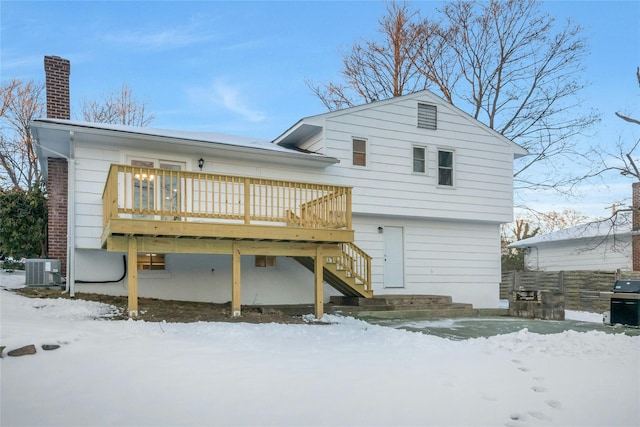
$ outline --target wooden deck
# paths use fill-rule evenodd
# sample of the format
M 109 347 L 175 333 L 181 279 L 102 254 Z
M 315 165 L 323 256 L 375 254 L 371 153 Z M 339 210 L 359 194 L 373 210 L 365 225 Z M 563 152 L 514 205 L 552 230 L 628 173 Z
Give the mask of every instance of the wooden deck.
M 132 260 L 140 252 L 232 254 L 237 278 L 233 285 L 233 309 L 239 313 L 239 255 L 264 255 L 309 257 L 315 259 L 316 283 L 316 295 L 322 286 L 322 271 L 326 268 L 324 263 L 337 264 L 343 269 L 348 288 L 357 287 L 356 293 L 365 296 L 372 296 L 370 281 L 370 257 L 353 245 L 354 233 L 352 228 L 351 187 L 163 169 L 112 164 L 110 168 L 103 194 L 103 231 L 101 239 L 102 247 L 108 250 L 129 253 L 129 283 L 137 283 L 137 271 Z M 137 290 L 130 297 L 130 313 L 137 311 Z M 321 316 L 322 294 L 316 296 L 316 314 Z M 133 297 L 136 302 L 132 308 Z

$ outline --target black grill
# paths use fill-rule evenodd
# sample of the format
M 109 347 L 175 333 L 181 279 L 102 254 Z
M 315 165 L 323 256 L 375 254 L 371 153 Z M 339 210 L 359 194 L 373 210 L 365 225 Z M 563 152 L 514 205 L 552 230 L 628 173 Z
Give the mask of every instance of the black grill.
M 619 324 L 640 327 L 640 280 L 617 280 L 612 290 L 614 294 L 611 298 L 611 324 Z

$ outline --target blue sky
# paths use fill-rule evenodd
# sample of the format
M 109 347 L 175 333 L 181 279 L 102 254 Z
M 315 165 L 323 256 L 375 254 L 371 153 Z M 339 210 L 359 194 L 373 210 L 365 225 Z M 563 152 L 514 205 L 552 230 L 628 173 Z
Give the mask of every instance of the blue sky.
M 197 1 L 191 2 L 99 2 L 39 2 L 3 0 L 0 5 L 1 23 L 0 77 L 3 83 L 12 78 L 44 80 L 43 55 L 57 55 L 71 60 L 72 118 L 80 119 L 80 106 L 83 101 L 97 99 L 127 83 L 155 116 L 153 127 L 219 132 L 272 139 L 283 132 L 300 118 L 324 112 L 324 107 L 306 86 L 305 80 L 320 81 L 335 80 L 341 65 L 340 49 L 345 49 L 359 38 L 371 38 L 376 35 L 378 19 L 384 15 L 387 3 L 379 1 L 343 2 L 334 1 L 244 2 Z M 560 21 L 567 18 L 584 27 L 589 40 L 591 54 L 586 58 L 586 77 L 592 84 L 584 93 L 583 108 L 599 110 L 604 120 L 585 138 L 585 143 L 613 146 L 618 139 L 639 138 L 640 133 L 613 115 L 615 111 L 637 114 L 640 110 L 640 92 L 634 79 L 635 68 L 640 65 L 640 1 L 603 2 L 595 1 L 547 1 L 542 8 Z M 592 215 L 602 214 L 603 207 L 628 196 L 631 181 L 612 176 L 608 187 L 592 186 L 583 189 L 590 197 L 577 203 L 541 195 L 527 195 L 542 210 L 574 208 Z M 425 17 L 441 2 L 411 2 Z

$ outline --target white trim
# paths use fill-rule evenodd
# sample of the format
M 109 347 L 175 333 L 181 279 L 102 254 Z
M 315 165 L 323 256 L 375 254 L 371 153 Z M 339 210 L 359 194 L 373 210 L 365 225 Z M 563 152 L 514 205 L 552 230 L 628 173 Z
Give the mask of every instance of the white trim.
M 368 137 L 364 137 L 360 136 L 352 135 L 350 139 L 351 156 L 351 160 L 350 167 L 354 168 L 363 169 L 369 169 L 371 166 L 371 145 Z M 358 165 L 354 164 L 354 149 L 353 145 L 355 140 L 362 141 L 365 143 L 365 165 Z
M 412 144 L 411 149 L 411 155 L 410 157 L 411 161 L 410 170 L 413 175 L 425 176 L 429 176 L 428 169 L 428 146 L 423 144 Z M 414 155 L 414 151 L 415 147 L 424 150 L 423 169 L 425 169 L 421 172 L 415 171 L 414 166 L 415 159 Z

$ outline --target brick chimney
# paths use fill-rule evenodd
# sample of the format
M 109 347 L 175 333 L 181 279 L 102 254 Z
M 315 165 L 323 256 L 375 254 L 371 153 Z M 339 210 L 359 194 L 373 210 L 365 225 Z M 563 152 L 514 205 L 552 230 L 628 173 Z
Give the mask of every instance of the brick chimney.
M 633 271 L 640 271 L 640 235 L 636 234 L 640 232 L 640 182 L 634 182 L 632 186 L 632 251 Z
M 66 277 L 67 263 L 67 246 L 68 170 L 67 158 L 48 157 L 48 164 L 47 186 L 48 196 L 47 204 L 48 208 L 48 257 L 61 260 L 61 274 Z M 47 118 L 62 119 L 70 120 L 70 93 L 69 89 L 70 61 L 56 56 L 44 56 L 44 63 L 46 86 L 46 104 Z
M 70 93 L 69 89 L 70 61 L 56 56 L 44 56 L 44 64 L 46 80 L 46 104 L 47 118 L 64 119 L 70 120 Z

